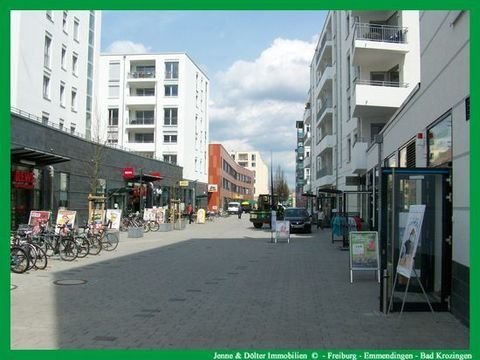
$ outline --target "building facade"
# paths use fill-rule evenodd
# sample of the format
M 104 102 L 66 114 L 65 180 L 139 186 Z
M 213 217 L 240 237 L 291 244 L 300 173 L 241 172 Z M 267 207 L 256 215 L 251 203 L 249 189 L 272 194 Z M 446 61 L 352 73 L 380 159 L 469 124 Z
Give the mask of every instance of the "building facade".
M 267 166 L 264 162 L 259 152 L 257 151 L 252 151 L 246 152 L 230 152 L 230 156 L 241 166 L 245 167 L 246 169 L 251 170 L 254 174 L 254 199 L 257 199 L 260 194 L 266 194 L 270 193 L 269 184 L 269 171 Z
M 100 62 L 101 73 L 99 85 L 100 101 L 100 121 L 97 134 L 107 134 L 104 140 L 111 146 L 118 146 L 130 150 L 147 157 L 158 159 L 184 167 L 184 178 L 201 183 L 207 184 L 208 158 L 209 119 L 208 107 L 209 97 L 209 80 L 199 67 L 184 53 L 168 53 L 164 54 L 130 54 L 118 55 L 102 54 Z
M 95 86 L 97 82 L 100 40 L 101 13 L 97 11 L 11 11 L 11 106 L 16 109 L 41 118 L 44 124 L 51 124 L 65 131 L 90 138 L 92 125 L 96 120 L 95 108 L 97 95 Z
M 254 173 L 239 164 L 232 158 L 227 150 L 220 144 L 209 144 L 208 202 L 208 211 L 215 211 L 226 210 L 229 201 L 236 201 L 240 202 L 248 200 L 253 200 L 254 190 Z
M 338 198 L 336 191 L 365 192 L 369 196 L 356 195 L 346 208 L 347 213 L 362 216 L 371 228 L 379 231 L 381 255 L 381 269 L 386 271 L 388 281 L 381 284 L 381 309 L 385 311 L 386 305 L 382 294 L 392 294 L 394 310 L 397 296 L 394 280 L 403 231 L 411 205 L 425 205 L 421 240 L 414 267 L 432 305 L 438 310 L 449 310 L 463 322 L 469 324 L 470 223 L 469 182 L 469 116 L 470 110 L 469 55 L 470 40 L 468 11 L 331 11 L 328 15 L 311 66 L 311 82 L 309 91 L 312 115 L 305 110 L 304 122 L 311 121 L 311 185 L 305 185 L 303 190 L 321 195 L 328 190 Z M 424 298 L 420 301 L 408 304 L 407 309 L 428 309 Z M 337 211 L 345 209 L 337 202 Z M 422 293 L 417 285 L 412 291 Z

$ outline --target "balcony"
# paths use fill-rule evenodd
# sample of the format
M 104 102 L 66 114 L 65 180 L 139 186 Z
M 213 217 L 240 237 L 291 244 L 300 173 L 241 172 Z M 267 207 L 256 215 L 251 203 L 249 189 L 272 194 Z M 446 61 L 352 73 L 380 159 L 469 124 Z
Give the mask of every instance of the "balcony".
M 317 56 L 315 61 L 316 65 L 320 64 L 321 60 L 327 56 L 331 57 L 333 44 L 332 39 L 331 33 L 327 33 L 323 38 L 321 42 L 320 47 L 317 49 L 319 52 Z
M 132 105 L 155 105 L 156 103 L 156 99 L 155 95 L 147 95 L 149 96 L 144 95 L 142 96 L 130 95 L 125 97 L 125 103 L 127 106 Z
M 367 169 L 367 151 L 369 143 L 366 139 L 362 139 L 354 144 L 352 148 L 351 159 L 351 169 L 354 174 L 360 174 L 364 173 Z
M 367 64 L 371 66 L 374 64 L 397 63 L 401 62 L 401 58 L 409 51 L 409 47 L 407 43 L 407 28 L 396 26 L 378 25 L 355 23 L 354 42 L 353 63 L 357 65 Z
M 142 84 L 149 83 L 154 83 L 156 80 L 156 75 L 154 71 L 133 71 L 128 73 L 127 77 L 127 81 L 130 83 L 144 83 Z
M 363 80 L 356 80 L 354 84 L 355 86 L 354 98 L 352 102 L 353 108 L 353 117 L 365 117 L 374 116 L 389 117 L 393 115 L 393 114 L 408 96 L 411 90 L 408 84 L 396 82 Z
M 332 119 L 333 115 L 333 109 L 331 100 L 327 100 L 322 106 L 317 113 L 316 119 L 317 123 L 321 123 L 323 121 L 327 119 Z
M 319 149 L 319 154 L 320 154 L 325 151 L 325 150 L 334 148 L 336 140 L 334 135 L 330 134 L 328 134 L 323 137 L 319 143 L 318 147 L 320 150 Z
M 331 89 L 332 87 L 332 83 L 334 72 L 333 67 L 331 66 L 326 66 L 319 78 L 317 80 L 317 90 L 321 92 L 324 88 L 327 89 Z
M 155 126 L 155 119 L 153 118 L 131 118 L 127 120 L 127 122 L 126 127 L 133 128 L 154 128 Z
M 309 108 L 304 110 L 304 114 L 303 119 L 305 123 L 309 123 L 309 121 L 311 118 L 311 109 L 309 106 Z

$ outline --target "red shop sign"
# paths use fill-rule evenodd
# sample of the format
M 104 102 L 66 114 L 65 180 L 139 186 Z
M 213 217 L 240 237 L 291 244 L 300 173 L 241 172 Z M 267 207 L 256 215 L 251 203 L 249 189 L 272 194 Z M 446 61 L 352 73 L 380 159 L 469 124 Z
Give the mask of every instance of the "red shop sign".
M 124 179 L 128 179 L 134 177 L 135 175 L 135 169 L 130 167 L 128 168 L 123 168 L 123 175 Z
M 33 189 L 34 185 L 34 176 L 33 171 L 14 170 L 12 173 L 13 186 L 16 188 Z

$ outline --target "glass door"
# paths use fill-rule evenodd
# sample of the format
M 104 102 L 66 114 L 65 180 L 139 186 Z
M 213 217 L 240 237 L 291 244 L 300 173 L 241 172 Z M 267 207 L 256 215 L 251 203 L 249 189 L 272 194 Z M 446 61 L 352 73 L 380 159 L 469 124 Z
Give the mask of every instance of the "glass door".
M 410 205 L 426 205 L 420 238 L 414 263 L 414 271 L 410 282 L 404 311 L 429 311 L 428 304 L 417 280 L 421 282 L 435 310 L 448 310 L 448 301 L 450 293 L 451 261 L 451 224 L 450 177 L 449 169 L 433 169 L 413 168 L 409 169 L 383 168 L 382 172 L 380 242 L 381 266 L 382 271 L 387 270 L 388 277 L 381 285 L 381 311 L 388 305 L 392 292 L 403 234 L 407 221 Z M 393 312 L 400 309 L 408 279 L 398 274 L 397 282 L 393 294 Z

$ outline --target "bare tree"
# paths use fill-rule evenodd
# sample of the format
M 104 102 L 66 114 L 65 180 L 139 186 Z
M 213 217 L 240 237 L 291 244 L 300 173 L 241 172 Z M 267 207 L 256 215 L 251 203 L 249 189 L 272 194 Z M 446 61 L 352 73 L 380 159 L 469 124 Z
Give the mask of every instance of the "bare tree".
M 278 201 L 283 202 L 287 201 L 290 194 L 290 191 L 282 168 L 279 164 L 276 169 L 274 177 L 273 186 L 274 194 L 278 197 Z

